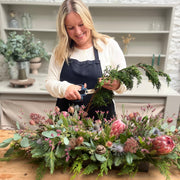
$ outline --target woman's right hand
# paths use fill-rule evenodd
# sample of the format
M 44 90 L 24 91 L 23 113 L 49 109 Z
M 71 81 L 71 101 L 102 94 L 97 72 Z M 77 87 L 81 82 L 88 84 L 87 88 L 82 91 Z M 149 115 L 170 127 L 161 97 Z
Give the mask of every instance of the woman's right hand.
M 68 87 L 65 92 L 65 98 L 69 100 L 80 100 L 81 98 L 81 96 L 79 92 L 81 90 L 81 86 L 79 85 L 72 85 L 68 86 Z M 85 82 L 84 86 L 86 89 L 87 86 Z

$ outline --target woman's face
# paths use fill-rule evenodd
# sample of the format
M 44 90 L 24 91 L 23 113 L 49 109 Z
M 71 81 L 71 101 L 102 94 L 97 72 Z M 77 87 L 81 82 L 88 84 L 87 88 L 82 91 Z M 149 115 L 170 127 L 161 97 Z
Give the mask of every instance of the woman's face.
M 91 30 L 85 27 L 81 18 L 78 13 L 72 12 L 68 14 L 65 19 L 65 26 L 68 34 L 71 39 L 75 42 L 75 46 L 78 48 L 82 49 L 86 49 L 92 46 L 92 41 Z

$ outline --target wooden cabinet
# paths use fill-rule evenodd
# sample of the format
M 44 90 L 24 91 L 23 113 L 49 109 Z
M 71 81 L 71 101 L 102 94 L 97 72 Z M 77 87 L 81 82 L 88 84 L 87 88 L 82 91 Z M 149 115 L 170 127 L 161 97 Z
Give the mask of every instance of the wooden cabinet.
M 135 64 L 140 62 L 150 64 L 152 64 L 153 53 L 155 58 L 154 62 L 154 66 L 160 70 L 166 71 L 166 69 L 168 58 L 169 41 L 171 37 L 173 15 L 174 13 L 174 7 L 169 5 L 168 6 L 162 5 L 151 6 L 145 5 L 124 5 L 117 3 L 87 3 L 91 12 L 94 22 L 97 31 L 113 36 L 117 40 L 123 50 L 122 36 L 126 37 L 129 34 L 136 39 L 131 41 L 130 42 L 127 47 L 127 53 L 125 54 L 127 65 Z M 1 37 L 5 39 L 10 31 L 16 31 L 20 32 L 23 30 L 21 22 L 23 13 L 30 13 L 32 20 L 32 28 L 28 30 L 30 30 L 35 36 L 37 38 L 44 42 L 45 46 L 49 53 L 51 53 L 56 44 L 57 40 L 56 27 L 56 17 L 59 7 L 61 3 L 53 2 L 6 2 L 5 1 L 0 3 L 1 19 Z M 10 14 L 11 9 L 16 12 L 16 17 L 19 23 L 19 28 L 9 28 Z

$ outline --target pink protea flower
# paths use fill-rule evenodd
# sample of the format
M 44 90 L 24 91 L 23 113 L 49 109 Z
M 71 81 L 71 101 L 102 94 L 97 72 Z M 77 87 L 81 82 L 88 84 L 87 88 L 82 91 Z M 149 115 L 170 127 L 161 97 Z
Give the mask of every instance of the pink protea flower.
M 123 133 L 126 128 L 126 125 L 119 119 L 117 120 L 112 123 L 110 135 L 112 136 L 116 136 L 117 137 L 121 134 Z
M 170 136 L 164 135 L 160 136 L 159 136 L 153 139 L 152 142 L 153 146 L 153 150 L 156 150 L 158 154 L 167 154 L 169 153 L 174 149 L 175 145 L 174 141 L 172 140 Z
M 139 147 L 138 142 L 132 137 L 130 138 L 128 138 L 124 145 L 124 152 L 136 153 Z

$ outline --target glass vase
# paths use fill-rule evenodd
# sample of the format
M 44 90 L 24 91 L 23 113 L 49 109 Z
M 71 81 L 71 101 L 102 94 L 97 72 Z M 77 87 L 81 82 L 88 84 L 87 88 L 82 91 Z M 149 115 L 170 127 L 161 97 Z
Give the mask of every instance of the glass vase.
M 18 67 L 18 79 L 21 80 L 26 80 L 29 74 L 29 62 L 27 61 L 19 61 L 18 63 L 17 61 Z

